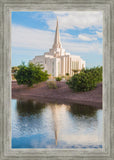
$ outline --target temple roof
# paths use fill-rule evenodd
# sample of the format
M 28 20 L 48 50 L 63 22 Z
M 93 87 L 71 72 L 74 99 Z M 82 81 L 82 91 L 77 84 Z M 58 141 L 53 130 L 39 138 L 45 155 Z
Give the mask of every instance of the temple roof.
M 54 41 L 53 48 L 61 48 L 60 36 L 59 31 L 58 23 L 58 19 L 57 17 L 57 21 L 56 28 L 55 37 Z

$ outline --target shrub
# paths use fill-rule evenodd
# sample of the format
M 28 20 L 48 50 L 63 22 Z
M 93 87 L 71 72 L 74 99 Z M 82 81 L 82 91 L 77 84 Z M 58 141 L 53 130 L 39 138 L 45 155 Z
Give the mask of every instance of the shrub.
M 36 84 L 40 82 L 45 81 L 49 78 L 48 77 L 47 71 L 43 71 L 43 67 L 39 64 L 37 65 L 33 65 L 35 64 L 30 63 L 26 66 L 23 62 L 22 65 L 18 66 L 19 68 L 19 69 L 14 75 L 15 79 L 16 77 L 17 82 L 19 85 L 22 84 L 30 86 L 29 87 L 34 85 L 32 84 Z
M 71 79 L 71 77 L 70 76 L 66 76 L 65 79 L 66 81 L 67 79 L 67 81 Z
M 69 73 L 66 73 L 66 76 L 69 76 Z
M 97 68 L 85 69 L 87 70 L 83 69 L 79 74 L 74 74 L 71 79 L 67 81 L 67 83 L 69 86 L 71 88 L 75 91 L 79 92 L 80 91 L 87 91 L 91 90 L 95 88 L 97 84 L 98 83 L 102 81 L 102 67 L 95 67 Z
M 66 77 L 62 75 L 61 78 L 61 79 Z
M 78 69 L 72 69 L 73 73 L 75 74 L 79 73 L 80 70 Z
M 48 88 L 51 89 L 56 89 L 57 88 L 56 81 L 48 81 L 47 84 Z
M 53 77 L 52 76 L 51 74 L 48 74 L 48 77 L 49 79 Z
M 91 73 L 97 84 L 98 83 L 102 81 L 102 67 L 95 67 L 93 68 L 88 69 L 84 69 L 80 72 L 89 73 Z
M 15 66 L 13 66 L 12 69 L 12 73 L 14 73 L 18 71 L 19 69 L 19 67 Z
M 60 77 L 56 77 L 56 81 L 61 81 L 63 79 Z

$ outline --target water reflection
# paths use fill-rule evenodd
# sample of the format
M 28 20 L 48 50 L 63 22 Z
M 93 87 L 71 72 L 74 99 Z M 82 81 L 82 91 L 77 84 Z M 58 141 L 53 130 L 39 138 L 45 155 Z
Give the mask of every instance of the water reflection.
M 84 116 L 88 117 L 92 117 L 95 116 L 98 109 L 97 108 L 85 105 L 80 105 L 82 104 L 78 105 L 80 104 L 71 104 L 70 108 L 70 112 L 75 115 L 80 117 Z
M 30 116 L 28 115 L 40 114 L 40 111 L 41 113 L 44 108 L 45 108 L 45 104 L 37 102 L 37 101 L 30 100 L 26 101 L 22 100 L 17 100 L 17 105 L 16 103 L 17 109 L 17 113 L 21 116 L 28 116 L 26 115 Z
M 55 104 L 55 106 L 51 104 L 50 103 L 50 107 L 52 112 L 53 126 L 54 131 L 55 135 L 55 142 L 57 146 L 57 139 L 59 128 L 57 114 L 57 106 Z
M 75 104 L 68 105 L 62 104 L 55 104 L 49 103 L 45 104 L 30 100 L 29 101 L 19 100 L 12 100 L 12 148 L 85 148 L 97 148 L 102 147 L 102 110 L 98 110 L 90 106 L 79 105 Z

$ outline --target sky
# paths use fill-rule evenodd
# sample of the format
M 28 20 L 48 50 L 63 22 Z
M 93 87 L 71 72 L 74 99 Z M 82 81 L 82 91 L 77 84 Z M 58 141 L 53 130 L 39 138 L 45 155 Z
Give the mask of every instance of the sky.
M 60 34 L 60 38 L 62 45 L 63 48 L 72 55 L 79 55 L 82 59 L 86 61 L 86 67 L 89 68 L 97 66 L 101 66 L 103 62 L 103 44 L 102 46 L 103 39 L 102 35 L 103 27 L 103 15 L 101 11 L 48 11 L 28 12 L 24 12 L 20 11 L 18 12 L 12 12 L 12 19 L 11 17 L 12 25 L 11 37 L 12 59 L 12 66 L 17 66 L 21 64 L 23 62 L 27 63 L 26 64 L 36 56 L 45 54 L 44 53 L 44 52 L 48 52 L 51 47 L 52 49 L 52 46 L 54 42 L 54 38 L 56 26 L 57 16 L 58 18 Z

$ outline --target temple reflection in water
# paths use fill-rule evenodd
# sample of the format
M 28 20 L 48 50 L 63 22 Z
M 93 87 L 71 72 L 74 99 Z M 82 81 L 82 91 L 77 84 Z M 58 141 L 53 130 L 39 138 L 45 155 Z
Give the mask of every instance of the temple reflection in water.
M 74 104 L 67 105 L 63 104 L 57 104 L 49 103 L 45 104 L 30 100 L 29 101 L 17 100 L 13 100 L 12 103 L 13 107 L 12 108 L 12 148 L 84 148 L 82 147 L 91 148 L 101 148 L 102 146 L 102 110 L 97 109 L 90 106 L 86 106 L 82 105 Z

